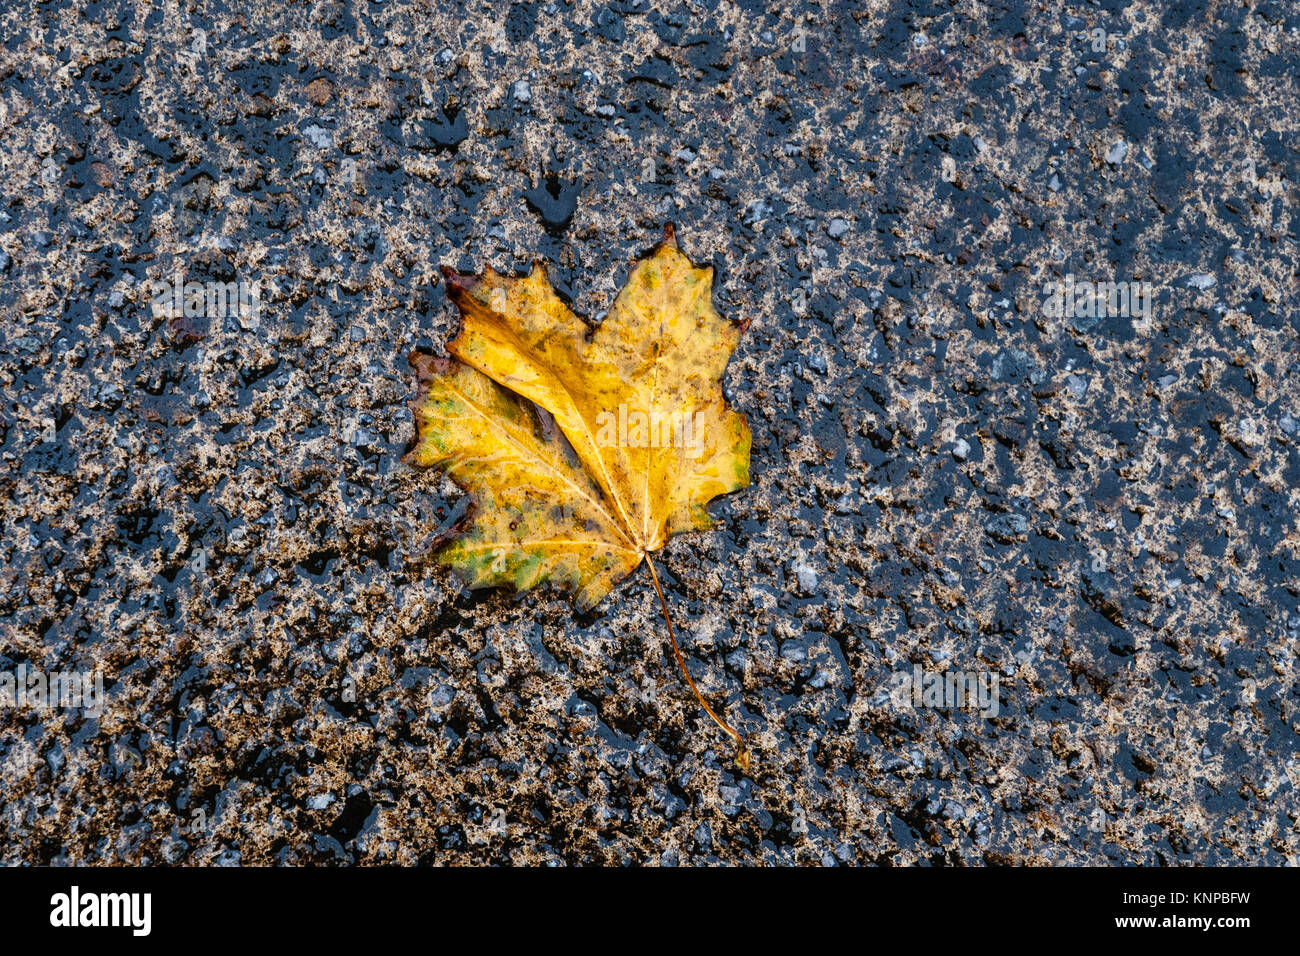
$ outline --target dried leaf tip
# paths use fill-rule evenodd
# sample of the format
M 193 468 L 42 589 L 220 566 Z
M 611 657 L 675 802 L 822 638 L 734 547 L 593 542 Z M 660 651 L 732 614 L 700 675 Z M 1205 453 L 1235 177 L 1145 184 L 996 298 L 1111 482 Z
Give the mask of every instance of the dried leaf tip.
M 742 744 L 735 758 L 735 762 L 738 768 L 747 775 L 751 773 L 751 751 L 747 745 Z
M 481 279 L 477 275 L 460 273 L 452 267 L 443 264 L 440 268 L 448 293 L 471 290 Z

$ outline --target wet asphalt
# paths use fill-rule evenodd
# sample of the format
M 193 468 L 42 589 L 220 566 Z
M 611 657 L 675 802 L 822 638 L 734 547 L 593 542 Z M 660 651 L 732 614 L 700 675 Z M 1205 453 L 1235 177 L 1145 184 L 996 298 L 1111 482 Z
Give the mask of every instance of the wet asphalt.
M 5 863 L 364 864 L 1282 864 L 1300 855 L 1300 323 L 1296 309 L 1300 11 L 1287 2 L 1132 2 L 592 3 L 202 3 L 187 11 L 128 0 L 67 5 L 22 0 L 0 12 L 0 857 Z M 598 323 L 628 272 L 671 220 L 686 254 L 717 269 L 716 307 L 748 327 L 723 383 L 753 431 L 752 486 L 715 504 L 716 530 L 674 537 L 658 561 L 694 679 L 751 741 L 754 772 L 745 775 L 678 675 L 644 568 L 586 615 L 556 592 L 468 592 L 430 557 L 431 545 L 466 517 L 468 501 L 451 482 L 400 463 L 413 434 L 411 351 L 440 352 L 457 325 L 439 268 L 522 270 L 538 258 L 578 313 Z M 52 708 L 3 700 L 4 677 L 21 671 L 99 676 L 103 706 Z M 172 292 L 192 281 L 246 292 L 244 307 L 176 309 Z M 954 698 L 956 680 L 985 697 Z

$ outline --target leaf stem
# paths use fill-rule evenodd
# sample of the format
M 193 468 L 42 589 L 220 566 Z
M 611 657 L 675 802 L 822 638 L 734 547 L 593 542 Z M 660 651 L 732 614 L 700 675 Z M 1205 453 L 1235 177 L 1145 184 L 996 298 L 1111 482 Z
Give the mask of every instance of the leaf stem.
M 709 717 L 733 740 L 737 747 L 736 763 L 744 773 L 749 773 L 751 753 L 743 737 L 716 714 L 701 694 L 687 669 L 677 641 L 671 619 L 667 602 L 653 561 L 648 552 L 644 555 L 651 573 L 652 581 L 660 602 L 675 656 L 678 664 L 690 688 Z

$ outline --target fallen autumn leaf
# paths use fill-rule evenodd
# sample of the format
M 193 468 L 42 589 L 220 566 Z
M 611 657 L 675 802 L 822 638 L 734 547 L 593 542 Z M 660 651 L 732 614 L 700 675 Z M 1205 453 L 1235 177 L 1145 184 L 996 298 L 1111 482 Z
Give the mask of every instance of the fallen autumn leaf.
M 594 330 L 572 312 L 553 289 L 540 262 L 524 277 L 502 276 L 489 268 L 479 277 L 444 268 L 448 291 L 461 313 L 463 328 L 447 347 L 455 361 L 416 352 L 410 357 L 420 383 L 414 410 L 418 437 L 404 460 L 413 465 L 440 467 L 475 498 L 472 527 L 440 549 L 439 560 L 459 570 L 470 588 L 507 585 L 523 591 L 548 581 L 575 591 L 578 609 L 590 609 L 645 560 L 661 604 L 678 664 L 705 711 L 739 745 L 737 763 L 747 771 L 750 754 L 743 740 L 703 699 L 685 667 L 656 569 L 649 556 L 677 532 L 712 528 L 706 506 L 714 497 L 748 486 L 751 437 L 745 418 L 727 406 L 720 380 L 743 327 L 722 318 L 711 303 L 713 267 L 695 267 L 679 249 L 670 223 L 655 250 L 637 262 L 604 321 Z

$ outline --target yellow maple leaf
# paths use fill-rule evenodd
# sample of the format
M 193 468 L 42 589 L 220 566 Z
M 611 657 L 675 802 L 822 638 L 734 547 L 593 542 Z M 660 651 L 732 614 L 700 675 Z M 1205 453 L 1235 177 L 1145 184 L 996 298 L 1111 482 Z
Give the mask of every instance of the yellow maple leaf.
M 413 354 L 420 392 L 413 405 L 418 437 L 405 460 L 412 465 L 441 467 L 475 498 L 473 526 L 440 550 L 438 559 L 460 571 L 470 588 L 507 584 L 522 591 L 547 581 L 574 590 L 579 610 L 590 609 L 645 560 L 650 569 L 679 665 L 707 713 L 740 745 L 739 764 L 747 769 L 748 752 L 739 736 L 704 702 L 683 663 L 651 554 L 677 532 L 713 526 L 705 506 L 716 496 L 748 486 L 751 437 L 745 418 L 728 407 L 719 382 L 741 335 L 741 326 L 722 318 L 712 304 L 712 266 L 696 267 L 679 249 L 670 224 L 661 243 L 636 264 L 604 321 L 594 330 L 572 312 L 553 289 L 540 262 L 524 277 L 502 276 L 489 268 L 479 277 L 444 268 L 449 295 L 462 313 L 462 329 L 446 348 L 457 361 Z

